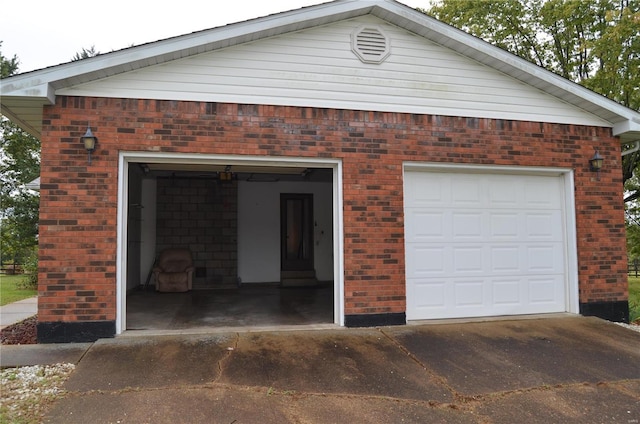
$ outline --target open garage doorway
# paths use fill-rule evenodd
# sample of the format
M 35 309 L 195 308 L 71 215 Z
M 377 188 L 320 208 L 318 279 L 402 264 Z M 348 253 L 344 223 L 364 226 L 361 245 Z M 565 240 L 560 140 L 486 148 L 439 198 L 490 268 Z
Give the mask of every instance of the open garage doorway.
M 119 194 L 118 303 L 117 332 L 130 331 L 202 330 L 209 328 L 270 327 L 331 324 L 343 324 L 342 302 L 343 298 L 341 228 L 340 162 L 334 161 L 206 156 L 121 153 Z M 192 260 L 188 276 L 189 288 L 168 289 L 157 282 L 164 277 L 157 273 L 159 256 L 169 249 L 187 250 Z M 282 224 L 291 221 L 291 207 L 283 209 L 282 198 L 304 198 L 305 219 L 300 221 L 305 227 L 298 231 L 296 221 L 282 229 Z M 290 265 L 292 257 L 299 254 L 305 269 L 292 270 Z M 283 258 L 281 246 L 299 244 Z

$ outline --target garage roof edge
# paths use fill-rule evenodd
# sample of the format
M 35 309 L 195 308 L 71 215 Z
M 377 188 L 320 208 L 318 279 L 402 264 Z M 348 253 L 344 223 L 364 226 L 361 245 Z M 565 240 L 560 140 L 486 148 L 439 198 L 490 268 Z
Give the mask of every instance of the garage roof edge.
M 35 136 L 39 136 L 40 128 L 25 118 L 26 113 L 17 113 L 13 106 L 18 101 L 41 99 L 41 102 L 34 102 L 28 114 L 33 116 L 39 106 L 41 115 L 43 105 L 55 102 L 55 90 L 218 49 L 369 14 L 444 46 L 586 111 L 611 123 L 614 136 L 620 136 L 622 142 L 632 142 L 640 137 L 640 113 L 633 110 L 484 41 L 393 0 L 339 0 L 174 37 L 124 49 L 90 58 L 16 75 L 0 81 L 0 110 L 13 121 Z

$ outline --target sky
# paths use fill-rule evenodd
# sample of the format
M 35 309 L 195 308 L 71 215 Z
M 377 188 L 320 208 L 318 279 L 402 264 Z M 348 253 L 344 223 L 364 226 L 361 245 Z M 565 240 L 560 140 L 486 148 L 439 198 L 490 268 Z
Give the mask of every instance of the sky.
M 76 53 L 94 46 L 96 51 L 103 53 L 193 32 L 321 3 L 324 0 L 178 0 L 170 1 L 148 0 L 110 0 L 106 2 L 91 2 L 75 0 L 20 0 L 3 2 L 0 14 L 0 50 L 5 57 L 11 58 L 15 55 L 19 60 L 19 72 L 21 73 L 69 62 Z M 428 8 L 431 0 L 401 0 L 406 6 Z

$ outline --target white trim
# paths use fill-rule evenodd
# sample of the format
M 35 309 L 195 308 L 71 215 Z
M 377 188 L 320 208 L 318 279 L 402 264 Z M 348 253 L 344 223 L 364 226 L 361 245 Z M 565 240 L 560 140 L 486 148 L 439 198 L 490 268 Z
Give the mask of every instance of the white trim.
M 143 152 L 120 152 L 120 154 L 126 156 L 127 161 L 132 162 L 180 164 L 203 165 L 211 165 L 250 166 L 262 165 L 271 167 L 286 166 L 292 167 L 299 166 L 323 168 L 334 168 L 342 162 L 338 159 L 331 159 L 284 157 L 280 157 L 241 155 L 219 155 L 196 153 L 177 153 Z
M 124 206 L 128 197 L 128 169 L 129 163 L 158 163 L 228 165 L 245 166 L 257 165 L 269 167 L 288 166 L 300 166 L 333 169 L 333 195 L 334 203 L 333 207 L 334 261 L 334 323 L 344 327 L 344 264 L 343 241 L 343 218 L 342 161 L 338 159 L 294 158 L 256 156 L 222 155 L 166 153 L 142 152 L 131 152 L 121 151 L 119 155 L 118 176 L 117 246 L 116 265 L 117 302 L 116 323 L 116 334 L 122 334 L 126 329 L 126 289 L 124 285 L 126 278 L 126 271 L 127 245 L 126 241 L 127 229 L 127 210 Z
M 574 178 L 574 171 L 569 168 L 543 167 L 513 166 L 489 165 L 457 164 L 403 162 L 403 181 L 405 181 L 407 171 L 444 172 L 490 174 L 536 175 L 550 177 L 562 177 L 564 193 L 563 212 L 565 239 L 565 249 L 566 261 L 565 302 L 566 312 L 579 314 L 579 292 L 578 259 Z
M 544 167 L 489 165 L 442 163 L 403 162 L 404 171 L 425 171 L 448 172 L 482 173 L 507 174 L 531 175 L 558 176 L 572 171 L 568 168 Z
M 578 256 L 576 220 L 574 173 L 573 170 L 567 169 L 563 174 L 565 196 L 564 198 L 565 202 L 564 206 L 565 210 L 564 216 L 565 220 L 565 229 L 566 243 L 565 252 L 567 259 L 567 291 L 566 295 L 567 307 L 567 312 L 579 314 L 579 287 L 578 264 Z
M 118 162 L 117 222 L 116 269 L 116 334 L 121 334 L 126 328 L 126 287 L 124 287 L 126 279 L 126 271 L 127 245 L 126 241 L 127 229 L 127 207 L 125 207 L 128 196 L 128 163 L 126 160 L 124 152 L 120 152 Z
M 341 326 L 345 326 L 344 319 L 345 302 L 344 275 L 344 247 L 343 242 L 344 238 L 343 203 L 343 181 L 342 177 L 343 173 L 342 164 L 340 160 L 334 168 L 333 177 L 333 195 L 334 208 L 333 219 L 334 223 L 333 227 L 334 251 L 334 306 L 334 322 Z

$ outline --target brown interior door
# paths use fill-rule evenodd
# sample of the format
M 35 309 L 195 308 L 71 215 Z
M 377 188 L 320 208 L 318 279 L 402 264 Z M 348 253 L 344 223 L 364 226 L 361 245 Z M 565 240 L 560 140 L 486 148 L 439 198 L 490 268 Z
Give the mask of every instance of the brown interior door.
M 304 270 L 310 270 L 314 269 L 313 258 L 313 194 L 281 194 L 281 268 L 283 271 Z

